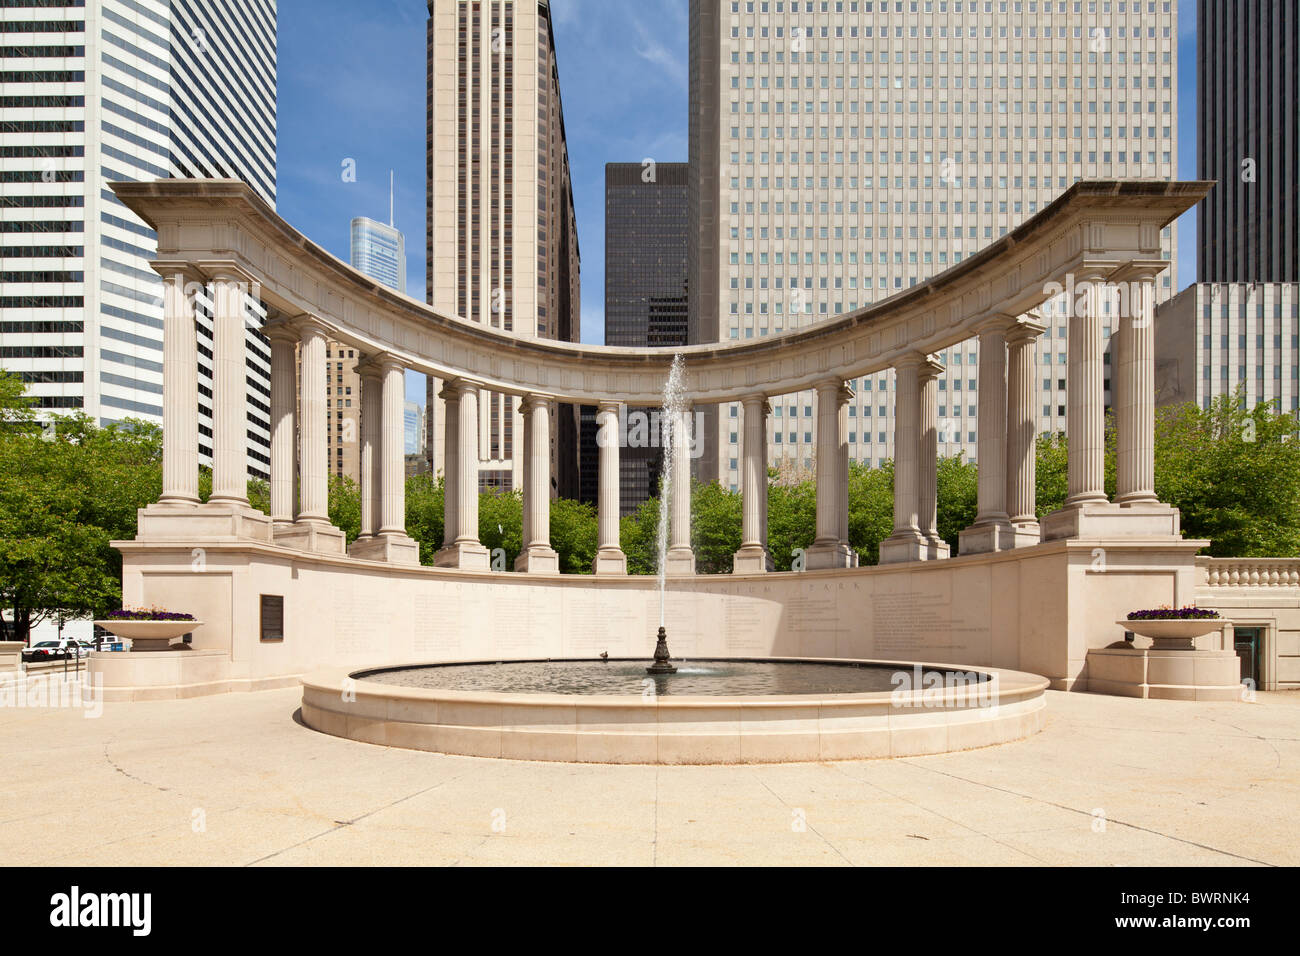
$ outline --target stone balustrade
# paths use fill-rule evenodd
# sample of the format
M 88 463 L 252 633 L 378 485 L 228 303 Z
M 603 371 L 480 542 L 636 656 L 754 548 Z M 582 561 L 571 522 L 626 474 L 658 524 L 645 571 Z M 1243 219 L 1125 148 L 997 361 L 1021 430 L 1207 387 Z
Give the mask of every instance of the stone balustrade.
M 1209 587 L 1219 587 L 1300 588 L 1300 558 L 1222 558 L 1198 557 L 1196 561 L 1199 585 Z

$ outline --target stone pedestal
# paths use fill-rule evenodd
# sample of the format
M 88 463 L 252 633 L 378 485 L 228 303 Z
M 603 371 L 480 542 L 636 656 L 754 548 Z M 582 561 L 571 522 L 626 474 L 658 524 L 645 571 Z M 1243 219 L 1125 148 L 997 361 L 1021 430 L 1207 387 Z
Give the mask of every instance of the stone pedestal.
M 761 546 L 752 546 L 750 547 L 743 547 L 734 554 L 733 561 L 733 573 L 737 574 L 756 573 L 764 573 L 774 570 L 774 565 L 771 556 L 767 549 Z
M 5 674 L 23 671 L 21 652 L 27 645 L 21 641 L 2 641 L 0 645 L 0 674 Z
M 839 569 L 852 567 L 852 552 L 837 539 L 828 543 L 820 543 L 814 542 L 805 552 L 805 570 Z
M 477 541 L 468 542 L 458 541 L 446 546 L 436 553 L 433 566 L 471 570 L 490 570 L 490 555 L 488 549 Z
M 300 550 L 339 555 L 347 553 L 345 533 L 336 527 L 325 523 L 304 521 L 275 527 L 273 534 L 275 544 Z
M 922 560 L 927 559 L 928 543 L 925 537 L 918 531 L 897 531 L 889 537 L 881 541 L 879 547 L 879 564 L 888 564 Z
M 1068 538 L 1125 537 L 1129 536 L 1150 537 L 1180 537 L 1180 514 L 1178 509 L 1164 503 L 1143 501 L 1129 504 L 1118 504 L 1105 501 L 1088 501 L 1066 506 L 1043 517 L 1041 521 L 1041 540 L 1045 541 Z
M 272 518 L 249 506 L 230 502 L 210 503 L 199 506 L 180 508 L 157 504 L 138 510 L 137 540 L 164 541 L 185 540 L 200 544 L 206 540 L 246 540 L 273 543 Z
M 618 547 L 614 548 L 602 548 L 597 551 L 593 563 L 593 572 L 598 575 L 603 574 L 627 575 L 627 557 Z
M 666 574 L 670 576 L 695 575 L 695 555 L 689 547 L 676 547 L 670 549 L 666 555 L 665 568 Z
M 1089 692 L 1141 698 L 1194 701 L 1240 701 L 1244 691 L 1240 681 L 1240 662 L 1234 650 L 1169 650 L 1153 648 L 1108 647 L 1088 650 L 1087 655 L 1087 687 Z
M 1016 529 L 1008 519 L 975 524 L 959 532 L 958 551 L 962 555 L 998 552 L 1016 547 Z
M 514 564 L 515 571 L 525 573 L 560 573 L 558 553 L 548 546 L 532 546 L 518 555 Z
M 365 538 L 359 538 L 346 550 L 349 555 L 356 558 L 380 561 L 396 564 L 419 565 L 419 543 L 405 535 L 378 534 Z

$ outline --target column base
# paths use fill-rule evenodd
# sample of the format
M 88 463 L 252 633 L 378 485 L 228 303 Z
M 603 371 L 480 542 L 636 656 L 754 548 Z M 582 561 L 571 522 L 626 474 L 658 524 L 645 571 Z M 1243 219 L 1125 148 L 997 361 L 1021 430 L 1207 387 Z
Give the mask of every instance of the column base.
M 379 534 L 357 539 L 347 550 L 348 555 L 355 558 L 405 565 L 419 565 L 419 543 L 407 536 L 389 533 Z
M 927 539 L 917 531 L 896 532 L 879 543 L 879 564 L 889 564 L 925 560 L 929 547 Z
M 666 555 L 665 572 L 667 576 L 679 576 L 692 575 L 696 574 L 695 555 L 691 549 L 682 547 L 670 549 Z
M 310 552 L 342 555 L 347 553 L 345 533 L 336 527 L 325 523 L 310 521 L 302 521 L 282 526 L 275 526 L 273 530 L 274 544 Z
M 1160 502 L 1141 501 L 1130 504 L 1117 504 L 1106 501 L 1090 501 L 1064 507 L 1043 517 L 1041 521 L 1041 539 L 1045 541 L 1069 538 L 1120 537 L 1167 537 L 1180 538 L 1180 512 L 1176 508 Z
M 951 549 L 949 544 L 943 539 L 936 535 L 932 536 L 927 534 L 925 538 L 925 544 L 921 560 L 945 560 L 951 557 Z
M 1012 521 L 1013 533 L 1011 543 L 1012 548 L 1034 547 L 1042 541 L 1041 528 L 1037 521 Z
M 490 570 L 490 556 L 488 550 L 479 541 L 471 542 L 455 542 L 437 552 L 434 557 L 434 567 L 455 568 L 469 570 Z
M 733 561 L 733 574 L 766 573 L 774 570 L 774 564 L 770 554 L 765 547 L 757 546 L 743 547 L 734 554 Z
M 613 549 L 599 549 L 595 556 L 592 567 L 593 573 L 597 575 L 627 575 L 627 559 L 625 553 L 615 547 Z
M 514 566 L 515 572 L 530 573 L 560 573 L 558 553 L 549 547 L 533 547 L 524 551 L 517 556 Z
M 1240 679 L 1240 661 L 1233 650 L 1178 650 L 1106 647 L 1089 649 L 1086 656 L 1087 676 L 1086 688 L 1088 692 L 1149 699 L 1212 701 L 1241 701 L 1243 689 Z
M 988 553 L 1010 550 L 1015 547 L 1016 528 L 1007 520 L 1002 520 L 973 525 L 959 532 L 958 552 L 962 555 Z
M 819 543 L 815 541 L 805 552 L 805 570 L 838 569 L 852 567 L 851 551 L 837 540 Z
M 208 503 L 192 507 L 177 507 L 173 505 L 151 505 L 137 511 L 138 519 L 136 540 L 166 541 L 249 540 L 272 543 L 272 518 L 249 506 L 232 503 Z

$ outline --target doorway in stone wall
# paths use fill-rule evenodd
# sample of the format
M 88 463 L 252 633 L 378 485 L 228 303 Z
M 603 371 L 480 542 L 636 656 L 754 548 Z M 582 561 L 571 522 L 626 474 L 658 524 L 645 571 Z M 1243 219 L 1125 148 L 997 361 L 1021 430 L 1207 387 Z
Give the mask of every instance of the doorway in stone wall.
M 1263 647 L 1264 628 L 1256 626 L 1234 626 L 1234 648 L 1238 656 L 1241 668 L 1240 673 L 1243 683 L 1248 680 L 1252 682 L 1250 686 L 1257 688 L 1261 686 L 1261 672 L 1260 659 Z

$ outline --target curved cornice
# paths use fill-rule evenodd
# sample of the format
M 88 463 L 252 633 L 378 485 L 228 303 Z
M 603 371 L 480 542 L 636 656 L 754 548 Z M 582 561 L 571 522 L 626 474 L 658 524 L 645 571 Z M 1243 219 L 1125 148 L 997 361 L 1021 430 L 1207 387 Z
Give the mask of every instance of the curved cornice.
M 315 316 L 339 339 L 366 353 L 388 352 L 412 369 L 442 378 L 464 378 L 513 394 L 536 393 L 588 405 L 611 399 L 645 405 L 657 404 L 672 356 L 681 352 L 687 365 L 687 390 L 695 404 L 737 400 L 756 393 L 776 395 L 807 388 L 829 376 L 852 378 L 886 368 L 907 352 L 932 353 L 969 338 L 989 314 L 1020 315 L 1037 307 L 1076 274 L 1128 275 L 1160 266 L 1160 230 L 1207 195 L 1212 182 L 1082 181 L 1020 226 L 957 265 L 893 297 L 836 318 L 785 333 L 742 342 L 639 349 L 571 344 L 515 335 L 438 312 L 361 274 L 291 227 L 247 185 L 237 180 L 172 179 L 111 184 L 119 198 L 158 233 L 158 254 L 153 267 L 162 275 L 199 268 L 209 275 L 234 271 L 259 283 L 255 291 L 275 314 Z

